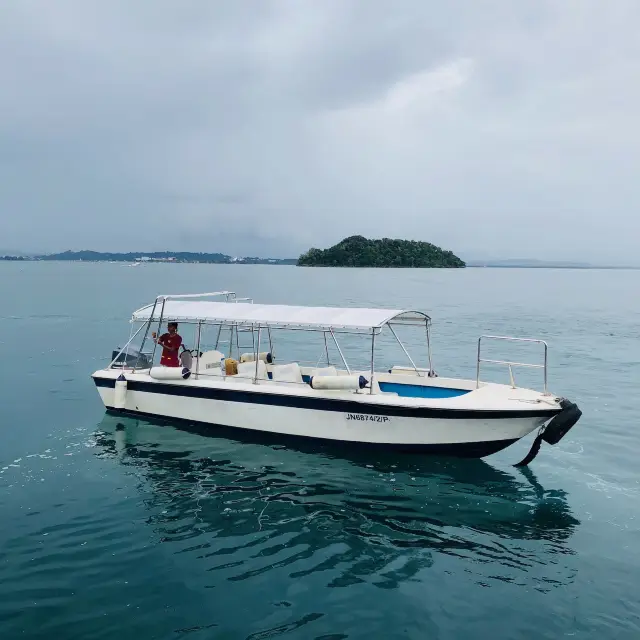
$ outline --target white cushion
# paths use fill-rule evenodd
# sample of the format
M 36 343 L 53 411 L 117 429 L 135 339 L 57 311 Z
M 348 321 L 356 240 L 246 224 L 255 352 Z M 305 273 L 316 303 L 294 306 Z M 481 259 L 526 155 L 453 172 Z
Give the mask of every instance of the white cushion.
M 291 364 L 277 365 L 273 365 L 271 370 L 272 374 L 272 379 L 279 382 L 298 383 L 302 384 L 303 380 L 299 365 L 296 363 L 289 363 Z
M 238 373 L 233 376 L 228 376 L 227 379 L 242 379 L 246 381 L 246 379 L 254 379 L 256 372 L 256 363 L 255 362 L 238 363 Z M 268 377 L 266 365 L 263 360 L 258 360 L 258 379 L 266 380 Z
M 199 359 L 198 369 L 201 374 L 212 374 L 214 369 L 218 369 L 220 372 L 220 364 L 221 360 L 225 355 L 221 352 L 216 350 L 212 350 L 204 353 Z

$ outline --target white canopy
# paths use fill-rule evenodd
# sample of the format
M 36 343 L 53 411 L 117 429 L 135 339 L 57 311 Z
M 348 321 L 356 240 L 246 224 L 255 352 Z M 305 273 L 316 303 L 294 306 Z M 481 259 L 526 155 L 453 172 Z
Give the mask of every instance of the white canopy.
M 379 329 L 388 322 L 397 318 L 399 322 L 423 323 L 429 318 L 423 313 L 390 309 L 356 308 L 312 307 L 224 302 L 177 300 L 168 299 L 164 303 L 164 311 L 161 300 L 156 306 L 152 319 L 159 320 L 161 312 L 163 320 L 190 321 L 201 321 L 209 323 L 252 325 L 266 327 L 311 327 L 319 329 L 335 329 L 368 330 Z M 134 312 L 133 321 L 149 321 L 154 305 L 148 305 Z

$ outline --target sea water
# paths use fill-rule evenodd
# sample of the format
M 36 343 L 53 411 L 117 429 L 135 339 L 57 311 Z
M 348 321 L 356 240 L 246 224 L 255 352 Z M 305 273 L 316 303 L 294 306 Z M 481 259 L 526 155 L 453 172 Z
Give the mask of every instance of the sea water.
M 163 639 L 439 639 L 640 638 L 640 608 L 637 586 L 640 573 L 639 391 L 640 378 L 640 271 L 547 270 L 543 269 L 390 270 L 305 269 L 279 266 L 147 265 L 132 270 L 117 264 L 45 263 L 0 263 L 0 639 Z M 348 448 L 301 444 L 295 448 L 214 429 L 190 428 L 106 415 L 90 377 L 128 337 L 130 312 L 163 293 L 185 293 L 229 289 L 260 302 L 417 308 L 432 315 L 434 366 L 439 375 L 475 378 L 477 338 L 481 333 L 537 337 L 549 342 L 549 388 L 580 404 L 584 417 L 556 447 L 545 445 L 528 470 L 512 467 L 527 451 L 531 438 L 483 461 L 362 453 Z M 279 357 L 315 360 L 323 355 L 306 335 L 281 349 Z M 505 352 L 505 346 L 486 345 L 492 356 L 540 362 L 540 350 Z M 400 349 L 384 341 L 380 365 L 407 364 Z M 513 368 L 517 383 L 541 386 L 542 371 Z M 424 367 L 426 355 L 423 336 L 403 338 Z M 506 368 L 483 366 L 482 377 L 508 382 Z M 347 340 L 344 356 L 355 362 L 364 351 Z

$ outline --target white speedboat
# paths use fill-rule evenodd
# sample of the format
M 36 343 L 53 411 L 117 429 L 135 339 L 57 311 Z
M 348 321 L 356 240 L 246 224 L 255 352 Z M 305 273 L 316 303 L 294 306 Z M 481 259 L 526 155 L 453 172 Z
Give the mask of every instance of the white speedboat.
M 113 352 L 110 364 L 92 375 L 106 410 L 217 425 L 302 438 L 320 439 L 390 449 L 471 457 L 486 457 L 539 430 L 530 453 L 521 464 L 526 464 L 536 455 L 542 440 L 555 445 L 582 415 L 576 404 L 547 391 L 547 345 L 543 341 L 487 335 L 478 340 L 477 373 L 475 381 L 437 376 L 432 366 L 429 316 L 419 311 L 395 309 L 311 307 L 255 304 L 247 299 L 239 300 L 232 291 L 203 294 L 165 295 L 132 313 L 132 334 L 125 346 Z M 149 338 L 168 321 L 179 321 L 181 334 L 185 325 L 192 328 L 194 350 L 182 350 L 180 367 L 155 366 L 156 344 Z M 544 363 L 534 364 L 482 358 L 481 347 L 486 339 L 536 343 L 544 348 Z M 544 388 L 540 391 L 515 386 L 512 368 L 518 365 L 543 368 Z M 417 366 L 397 333 L 422 330 L 428 366 Z M 281 339 L 288 339 L 308 353 L 315 337 L 321 353 L 319 360 L 307 363 L 295 358 L 281 360 Z M 481 363 L 507 365 L 511 381 L 509 385 L 480 381 Z M 381 346 L 388 349 L 391 338 L 409 363 L 376 369 Z M 351 354 L 368 366 L 349 366 L 339 342 L 347 335 Z M 133 346 L 138 334 L 143 333 L 140 347 Z M 360 350 L 353 349 L 356 338 L 360 339 Z

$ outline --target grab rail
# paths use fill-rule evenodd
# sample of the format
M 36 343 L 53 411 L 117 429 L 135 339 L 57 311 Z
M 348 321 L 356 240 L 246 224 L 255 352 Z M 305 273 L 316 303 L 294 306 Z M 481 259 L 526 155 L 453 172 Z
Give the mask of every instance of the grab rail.
M 548 395 L 547 380 L 548 350 L 548 344 L 544 340 L 525 338 L 520 338 L 505 336 L 483 335 L 478 339 L 477 362 L 476 389 L 480 387 L 480 369 L 481 363 L 502 364 L 508 366 L 509 370 L 512 387 L 516 388 L 511 368 L 513 366 L 517 366 L 543 369 L 544 389 L 544 394 Z M 544 348 L 544 364 L 536 364 L 502 360 L 485 359 L 481 358 L 481 345 L 482 339 L 487 339 L 531 343 L 542 344 Z

